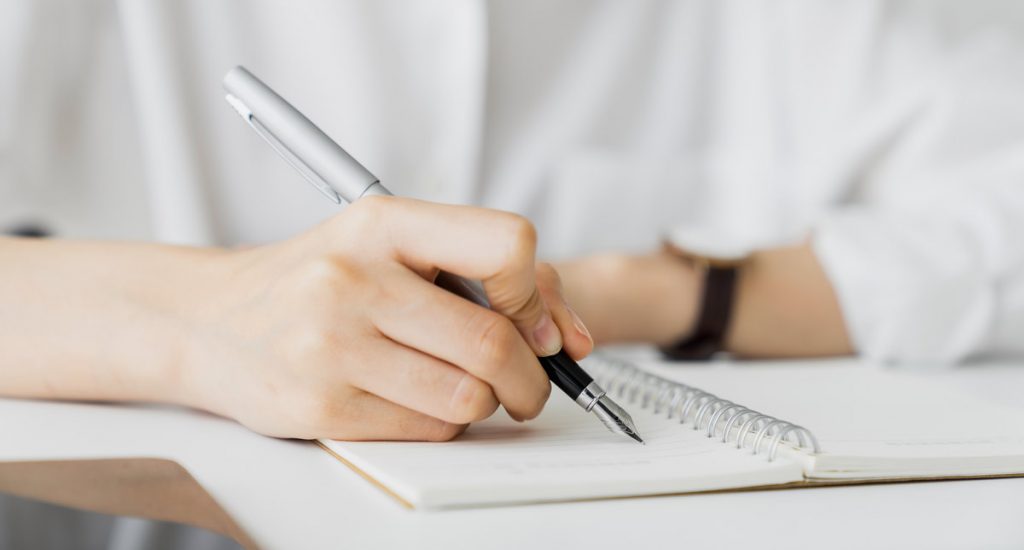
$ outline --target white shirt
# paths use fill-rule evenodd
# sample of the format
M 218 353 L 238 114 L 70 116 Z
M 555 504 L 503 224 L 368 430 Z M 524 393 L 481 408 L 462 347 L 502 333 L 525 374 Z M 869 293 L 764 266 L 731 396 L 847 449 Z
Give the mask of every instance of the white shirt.
M 233 65 L 244 64 L 315 121 L 398 194 L 513 210 L 535 220 L 544 257 L 560 258 L 601 250 L 648 251 L 667 235 L 683 245 L 726 253 L 810 239 L 835 289 L 856 348 L 876 360 L 941 365 L 979 354 L 1024 354 L 1024 155 L 1023 9 L 1013 2 L 807 1 L 610 1 L 476 0 L 323 2 L 123 0 L 8 0 L 0 10 L 0 150 L 0 223 L 41 216 L 65 236 L 144 237 L 194 244 L 254 243 L 285 238 L 336 212 L 246 127 L 223 101 L 220 78 Z

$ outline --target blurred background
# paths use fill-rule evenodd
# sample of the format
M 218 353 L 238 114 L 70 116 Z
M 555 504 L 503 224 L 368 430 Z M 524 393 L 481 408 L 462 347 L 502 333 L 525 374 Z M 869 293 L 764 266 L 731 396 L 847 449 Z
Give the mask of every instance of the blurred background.
M 1016 2 L 836 2 L 588 1 L 286 2 L 111 0 L 6 0 L 0 14 L 0 228 L 39 228 L 66 237 L 153 239 L 200 244 L 259 243 L 286 237 L 335 212 L 238 121 L 223 101 L 220 80 L 227 69 L 242 63 L 288 98 L 398 192 L 444 202 L 474 203 L 527 213 L 541 229 L 543 254 L 557 258 L 595 250 L 650 248 L 669 230 L 684 224 L 748 248 L 800 238 L 825 216 L 846 204 L 906 207 L 896 195 L 923 190 L 933 196 L 946 186 L 950 170 L 1017 146 L 1024 129 L 1020 59 L 1024 9 Z M 918 211 L 934 197 L 915 195 Z

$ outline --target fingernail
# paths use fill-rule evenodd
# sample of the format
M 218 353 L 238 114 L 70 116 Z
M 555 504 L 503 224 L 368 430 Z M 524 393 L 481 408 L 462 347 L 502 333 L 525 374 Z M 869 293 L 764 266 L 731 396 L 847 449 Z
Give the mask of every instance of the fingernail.
M 575 310 L 568 306 L 567 307 L 572 319 L 573 324 L 577 331 L 584 336 L 593 343 L 593 339 L 589 331 L 575 311 Z
M 549 315 L 545 314 L 534 330 L 532 336 L 536 349 L 544 356 L 555 355 L 562 347 L 562 340 L 560 332 Z

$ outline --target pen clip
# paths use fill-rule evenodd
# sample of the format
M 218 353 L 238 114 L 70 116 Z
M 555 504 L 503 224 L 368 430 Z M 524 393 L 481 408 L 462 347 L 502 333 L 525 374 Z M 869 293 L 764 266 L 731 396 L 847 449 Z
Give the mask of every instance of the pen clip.
M 271 131 L 258 121 L 252 112 L 243 102 L 233 95 L 226 94 L 225 99 L 256 133 L 261 137 L 281 156 L 318 190 L 328 198 L 337 204 L 342 204 L 344 198 L 323 178 L 311 168 L 297 155 L 288 148 L 285 144 L 275 137 Z

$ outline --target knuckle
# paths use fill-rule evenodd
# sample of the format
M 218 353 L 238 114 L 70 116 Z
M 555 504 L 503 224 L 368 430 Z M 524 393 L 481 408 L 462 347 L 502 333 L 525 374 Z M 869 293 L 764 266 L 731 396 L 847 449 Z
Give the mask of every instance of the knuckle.
M 536 275 L 538 282 L 548 288 L 555 289 L 561 289 L 561 278 L 554 266 L 546 262 L 539 262 L 536 266 Z
M 509 302 L 504 311 L 513 318 L 522 321 L 531 319 L 538 320 L 544 309 L 543 298 L 539 292 L 532 292 L 521 299 L 513 302 Z
M 480 374 L 486 379 L 492 379 L 499 371 L 512 357 L 520 336 L 518 332 L 508 319 L 495 313 L 486 310 L 476 316 L 475 328 L 477 335 L 477 350 L 480 361 L 479 366 Z
M 336 332 L 323 326 L 319 323 L 310 323 L 305 326 L 291 330 L 283 340 L 282 355 L 289 363 L 295 365 L 318 364 L 324 359 L 332 357 L 338 346 L 338 336 Z
M 545 382 L 541 388 L 537 395 L 537 399 L 523 410 L 523 420 L 529 420 L 535 418 L 541 413 L 551 393 L 551 384 L 546 382 Z
M 331 432 L 333 427 L 344 424 L 345 410 L 344 404 L 346 400 L 339 397 L 338 393 L 323 387 L 314 387 L 298 392 L 297 396 L 289 404 L 290 408 L 295 412 L 296 420 L 304 432 L 309 433 L 314 437 Z
M 366 267 L 339 257 L 323 257 L 308 261 L 299 268 L 294 284 L 288 286 L 288 298 L 294 300 L 309 311 L 321 312 L 324 324 L 331 322 L 327 317 L 343 312 L 338 304 L 353 301 L 368 303 L 380 298 L 383 291 L 380 284 L 369 274 Z
M 532 262 L 535 255 L 538 237 L 535 226 L 525 217 L 514 214 L 508 214 L 508 228 L 507 230 L 509 242 L 508 251 L 508 259 L 510 263 L 527 261 Z
M 450 441 L 465 431 L 467 425 L 450 423 L 435 419 L 431 421 L 424 427 L 423 439 L 427 441 L 436 442 L 443 442 Z
M 341 246 L 355 246 L 361 239 L 351 239 L 350 235 L 371 235 L 387 227 L 387 223 L 396 204 L 395 197 L 368 196 L 348 205 L 339 217 L 340 225 L 337 229 L 336 235 Z
M 322 294 L 325 289 L 347 288 L 362 277 L 359 271 L 354 265 L 336 258 L 322 257 L 308 261 L 300 268 L 298 277 L 300 289 Z
M 348 218 L 349 222 L 357 224 L 372 223 L 379 223 L 381 217 L 386 215 L 386 211 L 393 201 L 389 197 L 375 196 L 367 196 L 353 203 L 346 208 L 345 213 Z
M 460 388 L 455 395 L 451 403 L 451 420 L 458 423 L 466 423 L 481 420 L 488 417 L 496 410 L 497 402 L 490 387 L 485 383 L 466 373 L 464 380 L 460 384 Z

